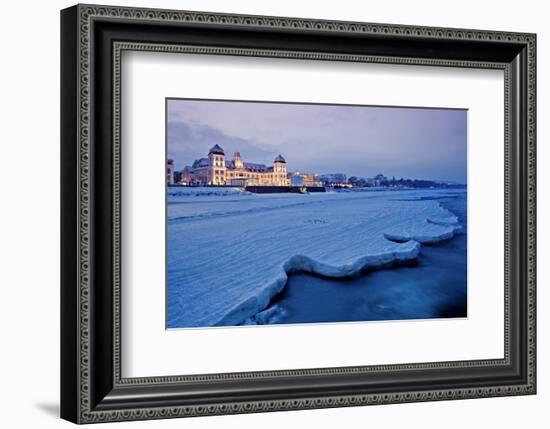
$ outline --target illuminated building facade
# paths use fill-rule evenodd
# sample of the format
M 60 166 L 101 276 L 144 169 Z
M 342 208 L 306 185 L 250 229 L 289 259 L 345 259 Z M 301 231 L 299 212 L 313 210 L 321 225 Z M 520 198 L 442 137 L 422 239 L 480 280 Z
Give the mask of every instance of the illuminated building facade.
M 239 152 L 235 152 L 231 160 L 226 160 L 225 152 L 220 146 L 216 144 L 210 150 L 207 158 L 202 158 L 195 160 L 191 166 L 186 166 L 182 172 L 181 183 L 187 185 L 218 185 L 241 186 L 289 186 L 290 182 L 287 171 L 286 160 L 279 154 L 274 160 L 273 165 L 269 166 L 262 164 L 243 161 Z

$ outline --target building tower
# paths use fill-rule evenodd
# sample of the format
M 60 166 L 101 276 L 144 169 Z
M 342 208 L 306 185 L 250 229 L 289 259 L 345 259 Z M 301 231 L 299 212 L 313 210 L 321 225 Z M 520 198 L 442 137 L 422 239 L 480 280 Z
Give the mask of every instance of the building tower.
M 174 183 L 174 160 L 172 159 L 168 159 L 167 162 L 166 181 L 168 185 L 173 185 Z
M 210 150 L 208 156 L 209 161 L 208 180 L 208 184 L 213 185 L 226 185 L 226 175 L 225 154 L 223 149 L 216 143 Z
M 235 152 L 233 158 L 233 164 L 235 169 L 243 169 L 244 165 L 239 152 Z
M 287 175 L 287 171 L 286 162 L 284 158 L 279 154 L 274 160 L 273 173 L 273 181 L 275 185 L 280 186 L 289 186 L 289 181 Z

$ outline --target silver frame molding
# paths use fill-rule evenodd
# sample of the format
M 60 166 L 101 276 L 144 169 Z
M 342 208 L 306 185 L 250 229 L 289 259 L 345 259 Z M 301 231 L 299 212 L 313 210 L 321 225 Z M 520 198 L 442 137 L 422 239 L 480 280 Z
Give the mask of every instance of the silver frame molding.
M 365 405 L 532 394 L 536 393 L 536 36 L 532 34 L 239 15 L 102 6 L 79 5 L 62 11 L 62 109 L 62 236 L 61 417 L 77 423 L 85 423 Z M 121 54 L 127 50 L 339 61 L 500 69 L 504 71 L 505 157 L 505 282 L 504 359 L 255 372 L 136 378 L 121 378 L 120 203 L 120 148 Z

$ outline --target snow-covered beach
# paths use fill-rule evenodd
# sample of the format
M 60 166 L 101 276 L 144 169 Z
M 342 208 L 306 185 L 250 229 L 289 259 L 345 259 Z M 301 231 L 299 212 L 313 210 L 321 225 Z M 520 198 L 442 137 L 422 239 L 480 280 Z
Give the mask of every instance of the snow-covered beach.
M 300 194 L 251 194 L 235 188 L 200 188 L 170 187 L 167 191 L 168 208 L 167 231 L 168 250 L 167 319 L 168 328 L 223 326 L 260 323 L 280 323 L 282 314 L 278 306 L 269 306 L 272 299 L 286 287 L 289 273 L 304 272 L 331 278 L 349 278 L 370 270 L 416 260 L 423 246 L 447 240 L 460 233 L 462 228 L 458 218 L 438 202 L 439 197 L 465 195 L 466 189 L 391 190 L 374 192 L 363 189 L 304 195 Z

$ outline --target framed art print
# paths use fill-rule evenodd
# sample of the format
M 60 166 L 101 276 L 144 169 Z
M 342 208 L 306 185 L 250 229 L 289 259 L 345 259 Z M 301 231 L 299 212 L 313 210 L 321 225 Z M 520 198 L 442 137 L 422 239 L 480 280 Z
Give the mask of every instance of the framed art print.
M 84 423 L 528 394 L 536 393 L 535 188 L 536 74 L 535 35 L 531 34 L 84 5 L 78 5 L 61 11 L 62 97 L 62 343 L 61 414 L 67 420 Z

